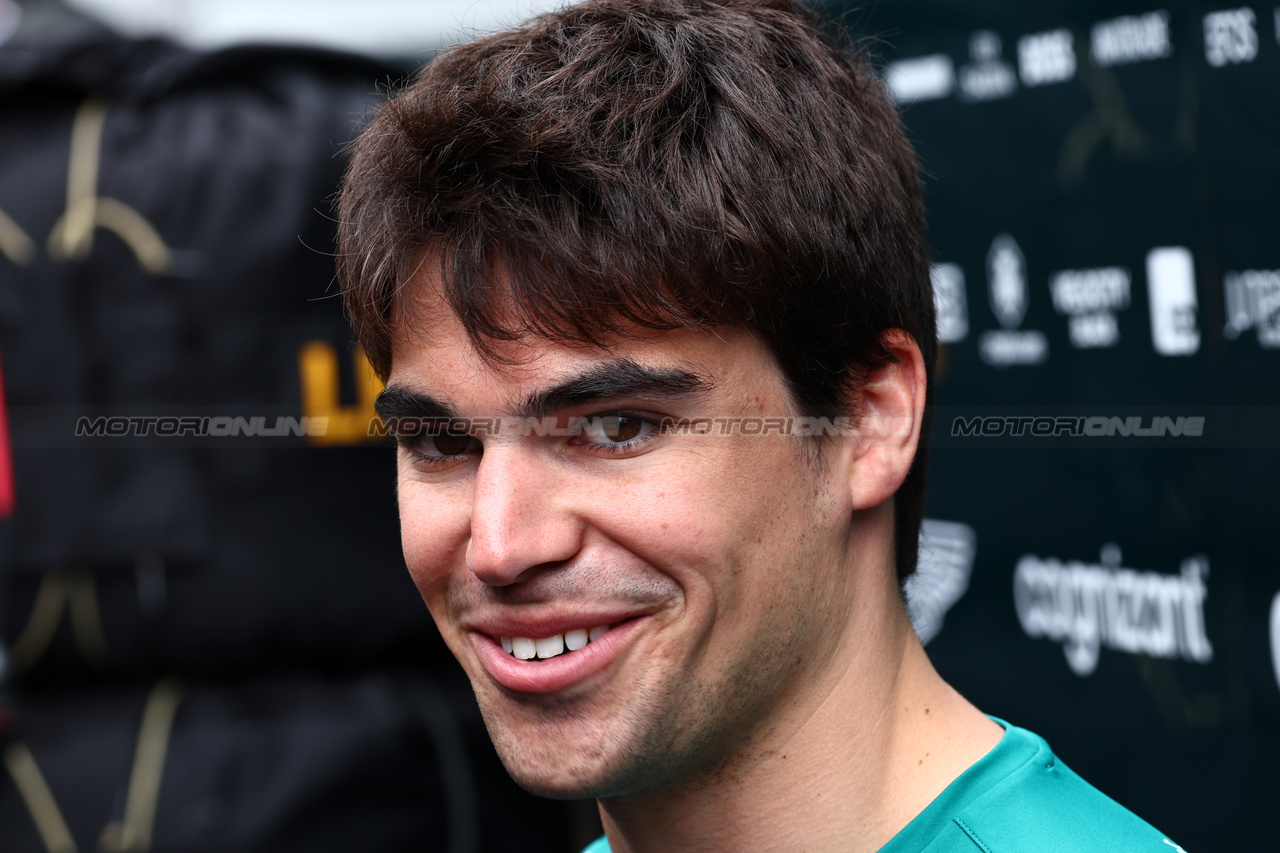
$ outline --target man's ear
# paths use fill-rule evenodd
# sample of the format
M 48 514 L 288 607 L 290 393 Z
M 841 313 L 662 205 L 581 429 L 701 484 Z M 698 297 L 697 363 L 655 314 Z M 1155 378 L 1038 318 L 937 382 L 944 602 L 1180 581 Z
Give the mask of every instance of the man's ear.
M 876 507 L 894 495 L 911 468 L 919 439 L 926 398 L 927 380 L 923 358 L 914 339 L 903 330 L 893 329 L 882 334 L 882 342 L 895 359 L 867 377 L 858 394 L 860 415 L 856 445 L 851 463 L 851 484 L 854 510 Z

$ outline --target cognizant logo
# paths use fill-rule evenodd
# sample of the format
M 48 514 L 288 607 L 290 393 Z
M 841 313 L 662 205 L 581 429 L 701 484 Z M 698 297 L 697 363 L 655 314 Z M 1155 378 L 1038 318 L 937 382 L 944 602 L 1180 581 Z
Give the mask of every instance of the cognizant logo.
M 1019 560 L 1014 575 L 1014 601 L 1021 626 L 1030 638 L 1044 637 L 1063 644 L 1068 666 L 1081 678 L 1095 671 L 1102 647 L 1124 652 L 1205 663 L 1212 661 L 1213 648 L 1206 635 L 1203 610 L 1209 566 L 1207 558 L 1197 554 L 1182 561 L 1180 574 L 1170 575 L 1121 567 L 1120 548 L 1112 543 L 1103 547 L 1099 564 L 1026 555 Z

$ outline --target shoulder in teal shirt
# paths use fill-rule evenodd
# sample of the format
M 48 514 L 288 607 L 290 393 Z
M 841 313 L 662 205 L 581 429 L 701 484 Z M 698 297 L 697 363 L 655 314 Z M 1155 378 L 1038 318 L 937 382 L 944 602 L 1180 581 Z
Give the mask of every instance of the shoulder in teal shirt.
M 957 778 L 928 806 L 881 849 L 880 853 L 1112 853 L 1179 853 L 1182 849 L 1145 822 L 1084 781 L 1055 756 L 1045 741 L 1033 733 L 992 717 L 1007 731 L 997 746 Z M 582 853 L 611 853 L 607 840 L 601 837 Z

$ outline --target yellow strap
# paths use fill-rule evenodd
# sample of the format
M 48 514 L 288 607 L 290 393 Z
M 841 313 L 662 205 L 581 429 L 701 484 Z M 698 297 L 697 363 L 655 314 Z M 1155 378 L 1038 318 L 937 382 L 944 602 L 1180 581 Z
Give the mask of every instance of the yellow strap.
M 148 272 L 157 275 L 164 273 L 171 264 L 171 252 L 158 233 L 144 217 L 133 208 L 115 199 L 100 197 L 97 201 L 97 224 L 118 234 L 134 252 L 140 265 Z
M 56 632 L 65 603 L 70 593 L 69 586 L 61 573 L 52 572 L 45 575 L 39 586 L 29 619 L 11 648 L 14 664 L 20 670 L 29 670 L 44 653 Z
M 88 571 L 80 571 L 68 577 L 67 594 L 72 630 L 82 654 L 87 662 L 94 665 L 104 665 L 110 658 L 110 651 L 102 626 L 96 584 L 93 574 Z
M 23 743 L 15 741 L 8 746 L 4 753 L 4 762 L 14 780 L 19 793 L 31 814 L 39 835 L 49 853 L 77 853 L 78 849 L 63 818 L 54 798 L 29 749 Z
M 130 778 L 123 821 L 108 823 L 99 840 L 99 848 L 106 853 L 146 853 L 151 847 L 159 794 L 174 717 L 183 693 L 182 687 L 175 679 L 167 678 L 157 684 L 150 695 L 143 713 L 133 767 Z
M 49 242 L 49 253 L 58 259 L 78 259 L 86 257 L 91 250 L 96 207 L 94 203 L 97 188 L 101 144 L 107 113 L 107 106 L 102 100 L 90 97 L 82 104 L 73 119 L 67 186 L 67 210 L 55 226 Z
M 92 249 L 94 228 L 101 227 L 113 231 L 131 248 L 143 268 L 153 274 L 161 274 L 169 268 L 172 258 L 170 251 L 154 227 L 136 210 L 122 202 L 97 195 L 101 145 L 108 107 L 98 98 L 89 98 L 80 107 L 73 122 L 67 189 L 67 208 L 52 229 L 48 243 L 49 254 L 58 261 L 81 260 L 87 257 Z
M 110 659 L 110 650 L 102 628 L 95 580 L 91 572 L 81 571 L 69 575 L 62 572 L 51 572 L 42 579 L 29 619 L 11 649 L 15 666 L 22 671 L 30 670 L 44 653 L 55 635 L 65 606 L 69 609 L 72 629 L 78 646 L 87 662 L 94 665 L 102 665 Z
M 36 244 L 18 224 L 18 223 L 2 210 L 0 210 L 0 252 L 12 262 L 20 266 L 29 266 L 34 260 L 36 252 Z

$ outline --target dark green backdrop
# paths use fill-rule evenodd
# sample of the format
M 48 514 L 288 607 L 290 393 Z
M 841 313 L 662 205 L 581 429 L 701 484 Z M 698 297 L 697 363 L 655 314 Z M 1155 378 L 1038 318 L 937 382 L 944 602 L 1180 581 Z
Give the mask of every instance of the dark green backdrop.
M 960 525 L 937 525 L 913 611 L 932 618 L 930 652 L 943 674 L 986 711 L 1043 733 L 1066 763 L 1190 850 L 1271 849 L 1280 826 L 1280 789 L 1270 768 L 1280 756 L 1280 568 L 1275 534 L 1280 482 L 1280 247 L 1276 239 L 1280 216 L 1280 14 L 1274 5 L 1230 7 L 1203 4 L 948 2 L 885 2 L 843 14 L 855 32 L 873 35 L 924 165 L 946 344 L 938 375 L 928 516 Z M 1164 436 L 1135 434 L 1157 425 Z

